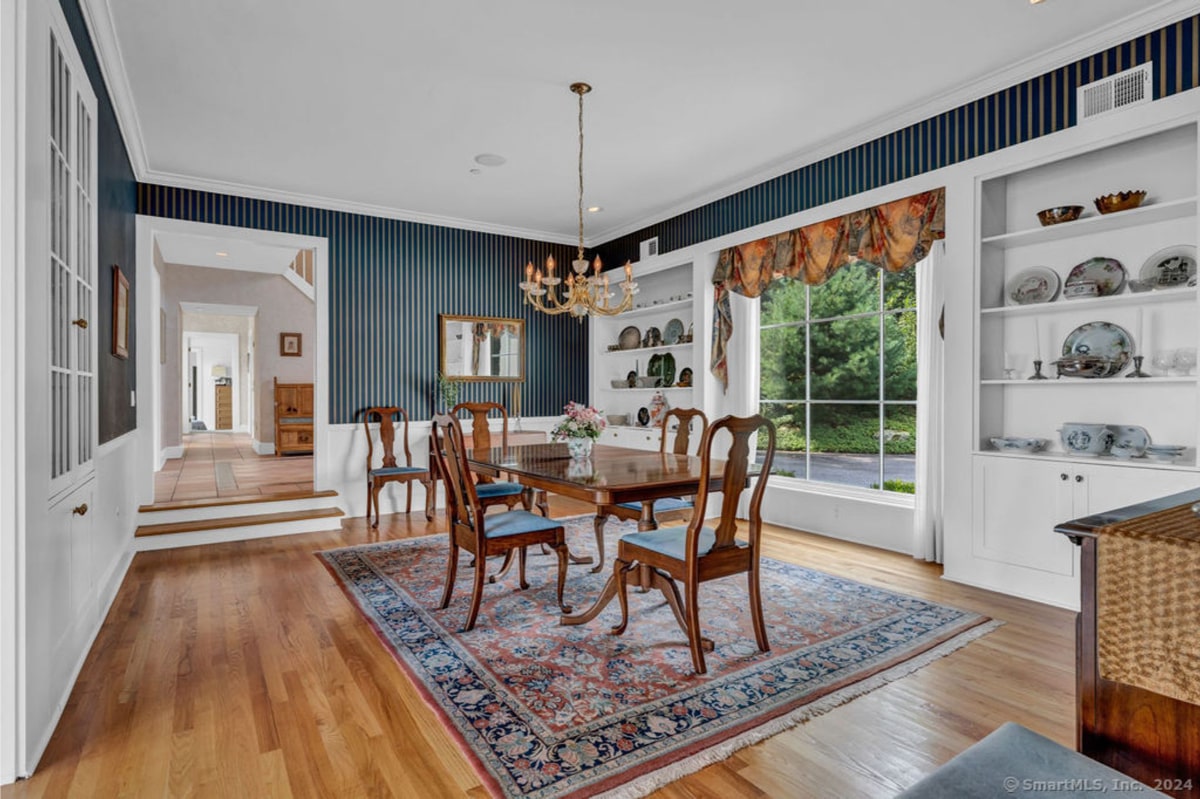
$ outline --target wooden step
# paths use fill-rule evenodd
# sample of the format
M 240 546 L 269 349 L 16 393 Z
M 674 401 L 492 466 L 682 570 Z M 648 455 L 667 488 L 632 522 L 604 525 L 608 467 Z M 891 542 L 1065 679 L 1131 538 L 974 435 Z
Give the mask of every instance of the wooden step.
M 145 513 L 149 512 L 242 505 L 305 499 L 334 497 L 338 495 L 338 491 L 330 490 L 321 491 L 303 491 L 285 492 L 273 494 L 238 497 L 197 499 L 172 501 L 139 506 L 139 512 Z
M 140 537 L 214 530 L 248 526 L 308 520 L 320 518 L 341 517 L 345 513 L 339 508 L 324 508 L 319 509 L 221 518 L 217 519 L 199 520 L 166 524 L 143 525 L 138 527 L 134 537 Z

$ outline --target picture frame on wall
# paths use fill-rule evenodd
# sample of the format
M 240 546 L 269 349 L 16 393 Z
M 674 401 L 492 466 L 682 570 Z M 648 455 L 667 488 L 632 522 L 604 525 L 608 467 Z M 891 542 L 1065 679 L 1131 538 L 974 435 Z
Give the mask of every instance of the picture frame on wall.
M 302 337 L 300 332 L 280 332 L 280 356 L 285 357 L 300 357 L 302 354 Z
M 130 287 L 127 279 L 118 265 L 114 264 L 112 267 L 113 281 L 112 312 L 113 325 L 112 330 L 112 354 L 116 357 L 123 359 L 129 359 L 129 349 Z

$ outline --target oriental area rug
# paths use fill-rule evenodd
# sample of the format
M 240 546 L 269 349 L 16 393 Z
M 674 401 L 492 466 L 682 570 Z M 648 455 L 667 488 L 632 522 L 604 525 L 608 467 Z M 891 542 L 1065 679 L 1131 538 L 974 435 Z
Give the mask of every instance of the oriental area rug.
M 530 547 L 527 590 L 517 590 L 517 567 L 495 584 L 487 584 L 476 628 L 460 634 L 468 610 L 473 571 L 463 553 L 451 606 L 439 611 L 448 544 L 445 534 L 320 552 L 319 556 L 460 745 L 489 791 L 495 796 L 545 799 L 602 795 L 622 799 L 641 796 L 755 742 L 903 676 L 987 633 L 998 624 L 982 616 L 763 557 L 760 580 L 771 652 L 758 652 L 748 612 L 746 578 L 740 575 L 704 583 L 700 589 L 702 633 L 715 642 L 705 677 L 694 675 L 686 639 L 660 593 L 630 591 L 630 624 L 622 636 L 608 633 L 620 616 L 616 600 L 588 625 L 561 627 L 555 597 L 556 558 Z M 604 572 L 590 575 L 587 566 L 570 566 L 564 600 L 581 612 L 598 596 L 611 567 L 612 545 Z M 565 519 L 568 544 L 579 554 L 593 554 L 592 516 Z M 636 530 L 636 523 L 608 520 L 607 539 Z

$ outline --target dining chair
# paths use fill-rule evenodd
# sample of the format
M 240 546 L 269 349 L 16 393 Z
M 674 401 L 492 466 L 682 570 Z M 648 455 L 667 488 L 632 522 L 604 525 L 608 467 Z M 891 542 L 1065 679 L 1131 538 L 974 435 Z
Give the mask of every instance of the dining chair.
M 529 587 L 526 577 L 526 546 L 544 544 L 552 548 L 557 556 L 557 603 L 564 614 L 572 610 L 562 602 L 568 559 L 564 528 L 561 523 L 521 509 L 486 515 L 480 501 L 467 459 L 463 432 L 457 419 L 449 414 L 437 414 L 432 421 L 433 450 L 447 488 L 447 514 L 449 522 L 449 550 L 444 590 L 439 608 L 449 607 L 456 578 L 460 548 L 474 555 L 475 563 L 471 605 L 463 632 L 473 629 L 479 612 L 485 580 L 486 563 L 489 556 L 517 551 L 519 560 L 518 583 L 522 590 Z
M 690 520 L 694 506 L 692 497 L 668 497 L 649 501 L 598 505 L 593 523 L 598 552 L 598 562 L 592 573 L 601 571 L 605 558 L 603 534 L 608 518 L 614 516 L 623 520 L 637 520 L 641 531 L 652 529 L 660 521 Z M 666 453 L 672 418 L 678 420 L 672 447 L 673 454 L 689 454 L 693 434 L 702 439 L 708 427 L 708 417 L 699 409 L 673 408 L 666 411 L 663 422 L 660 441 L 660 452 Z M 692 431 L 693 420 L 699 420 L 698 430 Z
M 495 402 L 462 402 L 454 406 L 449 414 L 458 418 L 461 411 L 466 411 L 472 418 L 471 447 L 477 450 L 487 450 L 493 446 L 493 442 L 489 419 L 494 414 L 498 414 L 502 421 L 501 434 L 501 447 L 508 448 L 508 414 L 503 405 Z M 503 504 L 510 510 L 519 502 L 523 503 L 526 510 L 531 510 L 531 494 L 525 486 L 515 482 L 499 481 L 492 476 L 475 472 L 474 477 L 476 493 L 484 510 L 491 506 Z
M 370 527 L 377 528 L 379 521 L 379 491 L 389 482 L 404 482 L 407 490 L 406 514 L 411 512 L 413 482 L 420 482 L 429 494 L 431 487 L 430 474 L 427 468 L 412 465 L 412 459 L 409 443 L 409 418 L 405 409 L 393 406 L 374 406 L 364 410 L 364 427 L 367 438 L 368 449 L 366 462 L 367 480 L 367 517 L 370 522 L 372 506 L 376 517 Z M 396 422 L 402 422 L 402 439 L 405 465 L 398 464 L 395 452 Z M 376 419 L 379 425 L 379 438 L 382 460 L 378 467 L 373 466 L 375 446 L 375 438 L 371 426 Z M 432 517 L 427 511 L 427 520 Z
M 761 522 L 760 507 L 775 452 L 775 426 L 761 414 L 748 417 L 725 416 L 710 425 L 700 442 L 701 474 L 695 506 L 704 508 L 709 492 L 709 477 L 715 443 L 728 433 L 730 445 L 721 458 L 724 464 L 720 487 L 722 494 L 721 512 L 715 528 L 704 525 L 703 514 L 695 514 L 687 527 L 672 527 L 626 534 L 618 541 L 618 554 L 613 566 L 622 619 L 612 632 L 619 635 L 626 629 L 629 613 L 626 586 L 627 574 L 639 568 L 643 586 L 661 589 L 678 622 L 687 635 L 695 673 L 705 674 L 704 648 L 712 644 L 700 636 L 698 587 L 703 582 L 745 572 L 748 579 L 749 609 L 759 650 L 770 651 L 761 606 L 759 571 Z M 747 541 L 736 540 L 738 527 L 736 515 L 750 465 L 751 437 L 757 435 L 759 473 L 749 500 Z M 681 601 L 676 581 L 684 584 L 684 597 Z

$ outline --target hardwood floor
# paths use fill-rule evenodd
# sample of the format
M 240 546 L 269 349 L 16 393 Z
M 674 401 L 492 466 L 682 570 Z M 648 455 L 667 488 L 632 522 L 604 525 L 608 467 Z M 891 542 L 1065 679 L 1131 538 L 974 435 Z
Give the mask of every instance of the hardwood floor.
M 70 698 L 67 709 L 33 778 L 5 789 L 4 798 L 83 796 L 341 797 L 360 796 L 433 797 L 486 796 L 473 771 L 389 654 L 312 552 L 339 546 L 426 534 L 445 529 L 441 515 L 429 524 L 418 512 L 384 518 L 377 532 L 356 518 L 337 531 L 137 554 Z M 662 789 L 656 797 L 876 797 L 893 795 L 1009 719 L 1074 748 L 1074 634 L 1072 613 L 940 580 L 940 568 L 908 557 L 771 527 L 764 534 L 765 554 L 885 587 L 989 614 L 1007 625 L 939 661 Z M 553 514 L 588 513 L 589 507 L 553 496 Z
M 313 488 L 313 459 L 311 455 L 265 456 L 254 453 L 249 434 L 244 433 L 193 432 L 183 436 L 184 454 L 182 458 L 170 459 L 155 476 L 155 503 L 175 501 L 215 498 L 242 498 L 302 491 L 311 492 Z

